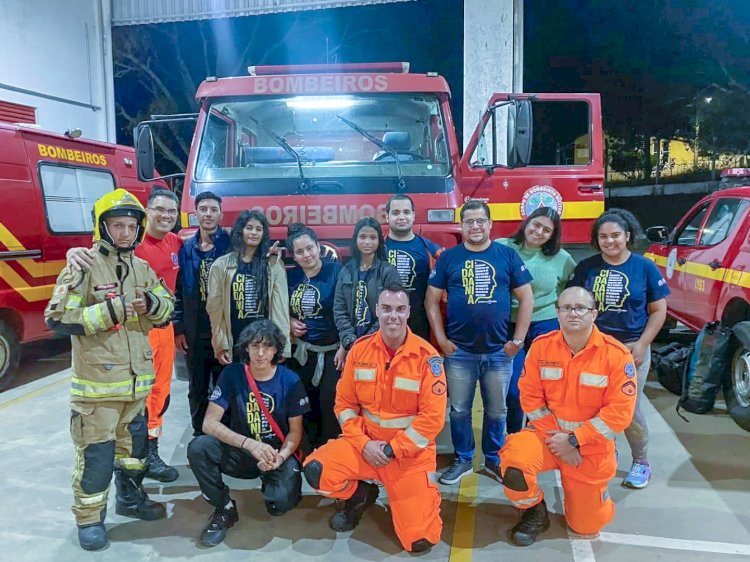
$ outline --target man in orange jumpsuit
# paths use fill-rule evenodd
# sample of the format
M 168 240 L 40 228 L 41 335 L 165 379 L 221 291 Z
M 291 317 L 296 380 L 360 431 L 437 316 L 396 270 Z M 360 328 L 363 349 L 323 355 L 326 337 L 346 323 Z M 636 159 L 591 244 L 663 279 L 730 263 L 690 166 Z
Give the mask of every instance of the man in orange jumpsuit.
M 412 333 L 407 326 L 410 309 L 408 295 L 400 285 L 385 287 L 379 295 L 376 313 L 381 328 L 375 333 L 361 338 L 350 349 L 336 395 L 335 411 L 344 435 L 318 448 L 307 460 L 304 471 L 308 484 L 325 496 L 344 500 L 330 521 L 331 528 L 340 532 L 351 531 L 356 527 L 365 509 L 374 503 L 378 495 L 378 487 L 363 480 L 375 480 L 383 483 L 392 513 L 396 534 L 406 551 L 425 552 L 440 540 L 442 525 L 440 514 L 441 497 L 436 482 L 436 437 L 444 426 L 447 390 L 442 358 L 428 342 Z
M 519 383 L 521 405 L 531 424 L 524 430 L 510 436 L 500 452 L 505 492 L 514 505 L 522 510 L 521 521 L 511 529 L 511 541 L 518 546 L 532 545 L 539 533 L 547 530 L 550 524 L 543 492 L 536 481 L 540 472 L 559 468 L 564 494 L 565 519 L 570 529 L 578 534 L 596 534 L 613 518 L 615 509 L 607 488 L 616 471 L 614 436 L 628 426 L 633 415 L 637 392 L 636 372 L 632 356 L 624 345 L 599 331 L 594 324 L 597 314 L 594 296 L 582 287 L 570 287 L 561 293 L 557 305 L 560 330 L 538 337 L 530 348 Z

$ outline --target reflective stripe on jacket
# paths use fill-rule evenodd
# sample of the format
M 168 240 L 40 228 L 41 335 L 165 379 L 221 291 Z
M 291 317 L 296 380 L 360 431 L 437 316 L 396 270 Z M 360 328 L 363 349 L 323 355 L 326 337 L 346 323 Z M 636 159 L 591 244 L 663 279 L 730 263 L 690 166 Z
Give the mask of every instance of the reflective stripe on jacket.
M 335 409 L 344 436 L 352 438 L 361 451 L 369 440 L 381 440 L 389 442 L 403 470 L 435 470 L 436 458 L 435 439 L 444 426 L 446 407 L 446 384 L 442 358 L 428 342 L 408 331 L 406 340 L 391 360 L 379 332 L 360 338 L 350 350 L 342 376 L 337 386 Z
M 107 243 L 99 242 L 92 267 L 85 273 L 74 272 L 67 266 L 58 277 L 56 287 L 45 311 L 45 321 L 57 333 L 72 335 L 72 400 L 80 402 L 102 400 L 136 400 L 147 396 L 154 382 L 152 354 L 147 334 L 152 328 L 170 322 L 173 310 L 173 296 L 158 280 L 147 262 L 128 252 L 117 255 Z M 148 313 L 125 319 L 125 303 L 135 299 L 137 291 L 143 292 L 147 301 Z
M 594 325 L 592 334 L 583 350 L 573 355 L 565 342 L 561 331 L 557 330 L 538 337 L 529 350 L 519 382 L 521 405 L 534 429 L 546 438 L 548 430 L 560 430 L 575 433 L 581 448 L 581 454 L 605 453 L 614 449 L 614 436 L 628 427 L 632 419 L 637 395 L 636 369 L 630 352 L 622 343 L 601 332 Z

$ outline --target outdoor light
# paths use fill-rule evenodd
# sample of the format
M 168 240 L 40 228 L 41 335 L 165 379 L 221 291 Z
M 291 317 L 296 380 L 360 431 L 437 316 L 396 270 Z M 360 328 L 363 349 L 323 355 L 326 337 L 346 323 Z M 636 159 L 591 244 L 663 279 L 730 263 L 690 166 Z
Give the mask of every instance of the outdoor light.
M 288 100 L 286 103 L 287 106 L 295 109 L 344 109 L 355 105 L 356 101 L 352 97 L 336 96 L 328 96 L 326 97 L 300 97 Z
M 81 137 L 83 131 L 79 128 L 72 128 L 72 129 L 65 130 L 64 135 L 72 139 L 75 139 Z

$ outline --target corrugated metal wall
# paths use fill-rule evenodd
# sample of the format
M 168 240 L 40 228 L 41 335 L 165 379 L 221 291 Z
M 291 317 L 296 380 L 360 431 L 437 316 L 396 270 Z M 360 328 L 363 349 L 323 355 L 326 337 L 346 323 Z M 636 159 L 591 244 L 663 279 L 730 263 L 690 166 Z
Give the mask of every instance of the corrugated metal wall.
M 21 123 L 36 124 L 36 109 L 33 107 L 21 104 L 0 100 L 0 121 L 4 121 L 14 123 Z
M 113 15 L 112 26 L 119 26 L 205 19 L 258 15 L 283 12 L 324 9 L 410 1 L 415 0 L 112 0 Z

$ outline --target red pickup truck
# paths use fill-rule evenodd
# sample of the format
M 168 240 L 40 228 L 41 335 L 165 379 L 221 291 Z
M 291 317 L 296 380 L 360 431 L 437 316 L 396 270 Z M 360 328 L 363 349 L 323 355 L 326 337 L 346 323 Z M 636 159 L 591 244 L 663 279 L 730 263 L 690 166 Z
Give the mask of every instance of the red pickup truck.
M 709 321 L 719 320 L 730 328 L 741 322 L 750 321 L 750 168 L 723 170 L 720 188 L 702 199 L 689 210 L 670 233 L 666 226 L 654 226 L 646 230 L 647 237 L 652 243 L 644 255 L 656 263 L 668 283 L 671 293 L 667 300 L 668 315 L 697 332 Z M 750 341 L 745 341 L 744 331 L 735 329 L 736 340 L 731 372 L 727 373 L 723 382 L 723 391 L 729 413 L 737 424 L 750 432 Z

